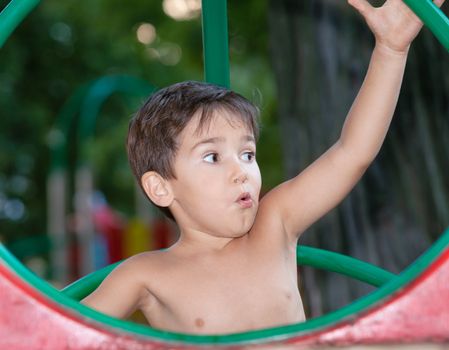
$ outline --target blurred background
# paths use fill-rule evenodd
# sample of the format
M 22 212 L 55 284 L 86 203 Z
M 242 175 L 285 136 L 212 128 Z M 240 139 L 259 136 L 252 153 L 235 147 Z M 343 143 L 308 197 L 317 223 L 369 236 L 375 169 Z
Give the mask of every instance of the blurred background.
M 203 80 L 203 67 L 200 0 L 166 0 L 138 1 L 98 0 L 89 2 L 44 0 L 23 22 L 0 51 L 0 241 L 37 274 L 61 287 L 91 271 L 141 251 L 166 247 L 177 239 L 176 228 L 145 200 L 136 186 L 127 162 L 124 146 L 129 119 L 152 90 L 183 80 Z M 259 105 L 262 112 L 262 127 L 258 150 L 258 161 L 262 172 L 264 192 L 301 171 L 337 140 L 345 117 L 362 82 L 373 46 L 373 37 L 362 19 L 344 0 L 228 0 L 228 10 L 231 87 Z M 362 180 L 343 203 L 310 228 L 300 239 L 300 243 L 347 254 L 397 273 L 406 267 L 432 244 L 449 223 L 449 56 L 428 30 L 424 29 L 413 45 L 395 118 L 381 152 Z M 371 287 L 337 275 L 301 267 L 300 285 L 308 315 L 314 317 L 343 306 L 371 291 Z M 2 10 L 9 1 L 0 1 Z

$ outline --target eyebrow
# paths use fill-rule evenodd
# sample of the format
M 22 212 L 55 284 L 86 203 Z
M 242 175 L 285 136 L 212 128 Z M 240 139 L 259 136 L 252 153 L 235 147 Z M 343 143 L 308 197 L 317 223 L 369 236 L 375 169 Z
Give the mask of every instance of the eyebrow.
M 226 142 L 224 137 L 212 137 L 200 141 L 198 142 L 191 148 L 191 152 L 198 147 L 205 144 L 213 144 Z M 242 136 L 241 140 L 244 142 L 254 142 L 255 144 L 255 140 L 254 136 L 250 135 L 244 135 L 246 136 Z

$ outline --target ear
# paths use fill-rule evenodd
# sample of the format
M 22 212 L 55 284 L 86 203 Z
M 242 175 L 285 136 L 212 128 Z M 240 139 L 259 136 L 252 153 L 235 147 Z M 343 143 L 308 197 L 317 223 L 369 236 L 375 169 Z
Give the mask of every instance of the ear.
M 168 207 L 172 203 L 173 199 L 173 194 L 172 189 L 168 181 L 159 174 L 153 171 L 148 172 L 144 173 L 141 179 L 143 189 L 152 202 L 157 205 L 161 207 Z

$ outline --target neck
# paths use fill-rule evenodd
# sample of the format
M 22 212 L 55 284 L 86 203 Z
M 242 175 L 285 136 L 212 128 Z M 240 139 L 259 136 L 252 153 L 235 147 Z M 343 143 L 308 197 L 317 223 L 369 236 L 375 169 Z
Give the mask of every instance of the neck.
M 180 250 L 187 252 L 191 254 L 207 254 L 209 253 L 214 254 L 222 252 L 234 241 L 243 237 L 234 238 L 230 237 L 218 237 L 202 231 L 190 229 L 191 230 L 181 230 L 179 239 L 172 247 L 173 249 Z

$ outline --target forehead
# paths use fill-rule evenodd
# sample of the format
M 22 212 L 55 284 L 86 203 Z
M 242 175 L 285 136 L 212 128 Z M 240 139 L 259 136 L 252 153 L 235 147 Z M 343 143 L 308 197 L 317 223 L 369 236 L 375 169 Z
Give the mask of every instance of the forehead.
M 181 134 L 180 141 L 183 143 L 187 143 L 194 142 L 205 137 L 216 136 L 226 131 L 253 135 L 253 131 L 247 123 L 246 123 L 241 115 L 222 109 L 213 111 L 211 115 L 203 118 L 201 111 L 196 112 L 192 119 L 190 120 Z

